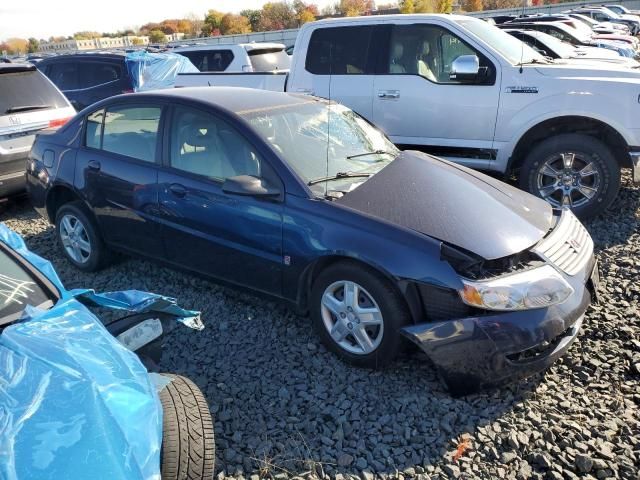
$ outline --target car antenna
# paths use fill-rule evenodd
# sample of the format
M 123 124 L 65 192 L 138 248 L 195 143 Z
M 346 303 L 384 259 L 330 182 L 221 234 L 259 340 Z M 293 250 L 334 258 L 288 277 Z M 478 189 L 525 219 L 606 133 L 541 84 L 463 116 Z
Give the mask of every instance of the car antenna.
M 520 41 L 522 42 L 521 49 L 521 55 L 519 73 L 522 74 L 523 72 L 523 67 L 524 47 L 524 41 Z M 522 8 L 522 12 L 521 16 L 524 17 L 527 0 L 523 0 Z

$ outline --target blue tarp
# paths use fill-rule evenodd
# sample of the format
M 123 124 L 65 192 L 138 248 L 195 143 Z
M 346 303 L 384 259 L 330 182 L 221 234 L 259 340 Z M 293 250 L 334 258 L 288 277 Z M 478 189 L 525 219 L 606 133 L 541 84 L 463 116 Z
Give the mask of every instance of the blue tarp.
M 163 381 L 148 373 L 135 354 L 119 343 L 81 302 L 133 312 L 160 311 L 173 314 L 194 328 L 202 328 L 198 312 L 182 310 L 173 299 L 143 292 L 131 291 L 98 294 L 90 290 L 66 291 L 51 264 L 28 250 L 20 237 L 0 223 L 0 241 L 10 246 L 51 280 L 60 291 L 62 298 L 54 307 L 46 311 L 27 306 L 20 321 L 5 328 L 0 335 L 0 480 L 41 479 L 111 479 L 144 480 L 160 478 L 160 450 L 162 435 L 162 413 L 157 391 Z
M 174 86 L 177 73 L 197 73 L 199 71 L 191 62 L 187 57 L 173 53 L 151 53 L 144 51 L 136 51 L 127 54 L 125 59 L 128 71 L 133 83 L 134 90 L 135 92 L 175 87 Z

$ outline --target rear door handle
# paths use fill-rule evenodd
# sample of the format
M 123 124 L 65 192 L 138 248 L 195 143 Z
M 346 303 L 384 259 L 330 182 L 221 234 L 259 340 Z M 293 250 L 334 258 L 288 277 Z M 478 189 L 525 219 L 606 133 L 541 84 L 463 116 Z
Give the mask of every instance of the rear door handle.
M 377 92 L 379 93 L 377 94 L 380 99 L 399 99 L 400 97 L 400 91 L 398 90 L 382 90 Z
M 99 171 L 101 169 L 101 165 L 99 161 L 94 160 L 90 160 L 88 163 L 88 168 L 95 171 Z
M 174 183 L 169 186 L 169 189 L 171 193 L 177 197 L 182 198 L 186 195 L 187 191 L 186 187 L 180 184 Z

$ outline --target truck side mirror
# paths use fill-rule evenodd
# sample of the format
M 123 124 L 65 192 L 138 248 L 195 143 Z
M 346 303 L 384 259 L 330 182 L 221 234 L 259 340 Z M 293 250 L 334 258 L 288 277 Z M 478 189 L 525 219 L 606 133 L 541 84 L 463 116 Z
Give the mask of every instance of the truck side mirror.
M 476 55 L 463 55 L 456 58 L 452 63 L 452 64 L 449 76 L 450 80 L 454 80 L 462 82 L 471 82 L 476 80 L 480 71 L 479 60 Z

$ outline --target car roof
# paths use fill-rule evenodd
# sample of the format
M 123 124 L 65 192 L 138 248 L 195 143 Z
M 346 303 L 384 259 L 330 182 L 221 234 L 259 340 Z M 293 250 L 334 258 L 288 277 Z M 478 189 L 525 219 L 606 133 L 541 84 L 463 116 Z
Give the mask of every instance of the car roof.
M 238 48 L 242 48 L 246 51 L 261 49 L 286 49 L 285 45 L 281 43 L 265 42 L 260 42 L 258 43 L 250 43 L 228 44 L 208 44 L 204 43 L 182 47 L 177 47 L 171 50 L 177 53 L 182 52 L 208 50 L 222 50 L 236 47 Z
M 28 63 L 0 63 L 0 74 L 7 73 L 15 73 L 20 72 L 31 71 L 36 69 L 35 65 Z
M 325 102 L 320 99 L 306 95 L 272 91 L 237 87 L 184 87 L 186 88 L 166 89 L 125 95 L 121 98 L 132 98 L 134 102 L 136 97 L 152 98 L 156 97 L 170 100 L 179 99 L 189 100 L 223 108 L 234 113 L 239 114 L 277 107 L 283 107 L 312 102 Z
M 126 54 L 124 53 L 111 52 L 107 53 L 89 53 L 79 52 L 77 53 L 63 54 L 43 59 L 41 63 L 51 63 L 59 61 L 74 60 L 108 60 L 108 61 L 112 60 L 120 62 L 124 61 Z
M 373 24 L 380 23 L 384 21 L 394 21 L 398 20 L 402 21 L 409 20 L 425 20 L 446 19 L 454 21 L 475 19 L 479 21 L 483 21 L 481 19 L 465 15 L 447 14 L 390 14 L 386 15 L 376 15 L 352 17 L 326 18 L 305 24 L 310 26 L 319 25 L 323 26 L 327 24 L 338 23 L 351 23 L 355 22 L 360 23 L 368 23 Z

